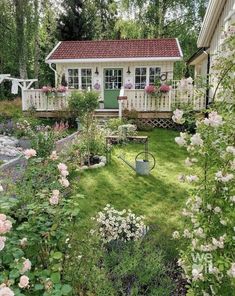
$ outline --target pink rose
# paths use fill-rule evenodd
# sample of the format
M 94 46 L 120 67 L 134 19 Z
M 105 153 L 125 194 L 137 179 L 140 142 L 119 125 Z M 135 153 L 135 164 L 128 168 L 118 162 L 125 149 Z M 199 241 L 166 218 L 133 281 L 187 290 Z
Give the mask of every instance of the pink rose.
M 62 177 L 63 178 L 59 179 L 59 181 L 62 186 L 67 188 L 70 184 L 68 180 L 66 178 Z
M 57 198 L 60 194 L 60 191 L 58 190 L 53 190 L 52 193 L 53 196 L 57 196 Z
M 5 214 L 0 214 L 0 219 L 1 221 L 5 221 L 7 217 L 6 216 Z
M 67 170 L 67 166 L 63 163 L 59 163 L 57 167 L 58 167 L 59 171 L 66 171 Z
M 20 240 L 20 244 L 23 248 L 24 247 L 27 245 L 27 238 L 24 238 Z
M 29 259 L 25 259 L 25 261 L 23 263 L 23 267 L 21 271 L 21 273 L 24 273 L 30 270 L 31 268 L 31 261 Z
M 61 170 L 60 172 L 61 176 L 65 177 L 69 175 L 69 172 L 66 170 Z
M 0 220 L 0 234 L 2 234 L 6 233 L 10 231 L 12 227 L 12 225 L 11 221 L 7 220 Z
M 51 156 L 50 154 L 50 159 L 53 160 L 57 160 L 58 158 L 57 152 L 56 151 L 52 151 Z
M 35 157 L 37 153 L 36 150 L 32 149 L 26 149 L 24 152 L 25 158 L 28 159 L 32 157 Z
M 4 249 L 5 245 L 6 237 L 2 236 L 0 236 L 0 251 L 2 251 Z
M 13 291 L 9 288 L 5 286 L 1 287 L 0 288 L 0 296 L 14 296 L 15 295 Z
M 49 200 L 50 204 L 53 205 L 57 205 L 59 203 L 59 199 L 58 196 L 52 196 Z
M 12 222 L 9 220 L 7 220 L 4 222 L 6 231 L 9 232 L 11 230 L 12 226 Z
M 29 278 L 27 276 L 23 275 L 20 277 L 20 281 L 18 285 L 20 288 L 26 288 L 29 284 Z

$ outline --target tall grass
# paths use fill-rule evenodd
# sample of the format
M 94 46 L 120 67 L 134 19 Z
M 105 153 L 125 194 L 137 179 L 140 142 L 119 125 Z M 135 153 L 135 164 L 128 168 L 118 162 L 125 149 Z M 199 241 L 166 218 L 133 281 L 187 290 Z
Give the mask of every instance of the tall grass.
M 21 98 L 17 98 L 13 100 L 1 100 L 0 103 L 0 122 L 2 122 L 9 119 L 17 119 L 23 116 L 22 107 Z

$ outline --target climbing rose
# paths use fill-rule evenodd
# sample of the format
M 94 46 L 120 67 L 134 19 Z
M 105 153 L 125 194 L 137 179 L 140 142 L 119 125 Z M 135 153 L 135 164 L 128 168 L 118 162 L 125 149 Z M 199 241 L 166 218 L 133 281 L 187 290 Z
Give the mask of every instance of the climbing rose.
M 229 153 L 233 154 L 234 157 L 235 155 L 235 147 L 231 146 L 229 146 L 226 148 L 226 152 Z
M 234 175 L 233 177 L 233 174 L 229 174 L 223 175 L 222 171 L 218 171 L 215 175 L 215 180 L 225 183 L 228 182 L 233 179 Z
M 185 121 L 186 120 L 182 118 L 183 116 L 183 111 L 178 109 L 176 109 L 173 113 L 172 119 L 175 123 L 179 124 L 183 124 Z
M 0 288 L 0 296 L 14 296 L 15 295 L 13 291 L 9 288 L 5 286 L 1 287 Z
M 59 163 L 58 166 L 57 166 L 60 172 L 63 171 L 67 171 L 67 166 L 63 163 Z
M 26 149 L 24 152 L 25 158 L 28 159 L 32 157 L 35 157 L 37 153 L 36 150 L 32 149 Z
M 232 262 L 231 267 L 228 271 L 227 274 L 231 277 L 235 278 L 235 263 L 233 263 Z
M 180 235 L 178 231 L 174 231 L 172 235 L 173 239 L 179 239 L 180 237 Z
M 177 137 L 176 136 L 175 141 L 179 146 L 185 146 L 187 142 L 186 143 L 186 139 L 185 141 L 186 134 L 181 132 L 180 135 L 180 137 Z
M 62 186 L 67 188 L 70 184 L 68 180 L 66 178 L 62 177 L 63 178 L 59 179 L 59 181 Z
M 53 160 L 57 160 L 58 158 L 57 152 L 56 151 L 52 151 L 51 156 L 50 154 L 50 159 Z
M 196 134 L 192 136 L 190 140 L 192 145 L 198 146 L 202 146 L 203 144 L 203 139 L 202 141 L 201 137 L 199 133 L 196 133 Z
M 4 236 L 0 236 L 0 251 L 2 251 L 4 249 L 5 245 L 6 237 Z
M 23 263 L 23 267 L 21 271 L 21 273 L 24 273 L 30 270 L 31 268 L 31 261 L 29 259 L 25 259 L 25 261 Z
M 198 181 L 198 177 L 195 175 L 188 175 L 190 176 L 186 176 L 186 180 L 191 183 L 192 182 Z
M 209 114 L 208 118 L 205 118 L 204 120 L 204 124 L 209 126 L 216 127 L 217 127 L 223 124 L 223 121 L 221 116 L 215 111 L 214 111 Z
M 23 275 L 20 277 L 20 281 L 18 285 L 20 288 L 26 288 L 28 286 L 29 282 L 29 278 L 27 276 Z

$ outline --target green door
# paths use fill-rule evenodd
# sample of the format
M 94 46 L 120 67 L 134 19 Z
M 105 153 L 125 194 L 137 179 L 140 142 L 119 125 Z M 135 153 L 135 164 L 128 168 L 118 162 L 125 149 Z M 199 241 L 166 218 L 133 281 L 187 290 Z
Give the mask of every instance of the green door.
M 107 109 L 118 109 L 118 102 L 117 98 L 121 89 L 123 80 L 122 75 L 123 77 L 123 71 L 124 70 L 115 68 L 109 69 L 111 68 L 107 69 L 104 69 L 104 108 Z

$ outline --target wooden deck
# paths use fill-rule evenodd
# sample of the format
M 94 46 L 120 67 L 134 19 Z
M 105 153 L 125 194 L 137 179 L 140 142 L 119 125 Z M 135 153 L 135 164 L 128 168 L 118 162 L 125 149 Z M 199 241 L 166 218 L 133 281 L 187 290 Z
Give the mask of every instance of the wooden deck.
M 155 111 L 157 112 L 149 111 L 139 111 L 138 114 L 138 118 L 141 119 L 145 119 L 166 118 L 171 118 L 172 116 L 172 112 L 170 111 Z M 65 111 L 36 111 L 35 113 L 35 117 L 40 118 L 69 118 L 71 117 L 69 112 Z M 95 113 L 95 117 L 98 119 L 103 119 L 118 118 L 118 109 L 116 110 L 97 110 Z M 28 111 L 24 111 L 24 114 L 28 115 Z

